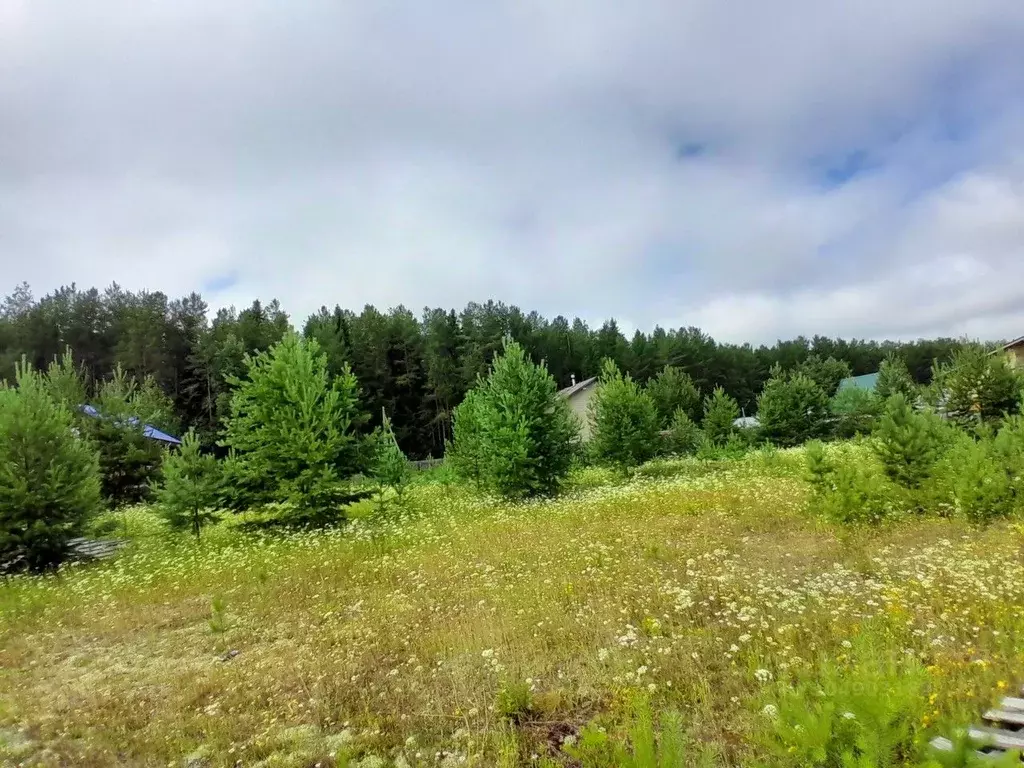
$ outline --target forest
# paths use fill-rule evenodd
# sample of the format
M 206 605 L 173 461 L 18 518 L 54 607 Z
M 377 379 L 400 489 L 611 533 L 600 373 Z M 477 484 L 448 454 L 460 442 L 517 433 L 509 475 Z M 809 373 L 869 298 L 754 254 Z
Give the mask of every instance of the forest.
M 90 395 L 118 369 L 139 383 L 150 379 L 170 398 L 174 414 L 163 427 L 182 431 L 193 428 L 204 446 L 216 449 L 234 384 L 246 371 L 245 357 L 268 349 L 292 327 L 318 342 L 333 376 L 348 363 L 358 382 L 366 432 L 381 426 L 381 413 L 389 414 L 398 444 L 409 458 L 440 457 L 451 436 L 452 412 L 489 366 L 507 336 L 518 342 L 535 362 L 543 361 L 559 386 L 598 374 L 606 357 L 642 385 L 669 364 L 688 374 L 702 395 L 720 387 L 751 414 L 774 365 L 786 370 L 832 357 L 846 366 L 851 376 L 875 372 L 889 353 L 903 359 L 916 382 L 929 383 L 934 361 L 948 359 L 961 343 L 951 338 L 902 342 L 832 338 L 814 335 L 763 345 L 720 343 L 699 328 L 638 330 L 627 338 L 613 318 L 594 328 L 579 318 L 548 317 L 497 301 L 473 302 L 461 310 L 427 307 L 418 315 L 402 305 L 383 311 L 368 305 L 359 311 L 326 305 L 299 324 L 276 300 L 210 312 L 209 304 L 196 292 L 173 300 L 160 291 L 129 291 L 115 284 L 103 290 L 65 286 L 37 299 L 26 283 L 16 287 L 0 305 L 0 378 L 12 382 L 16 363 L 23 358 L 40 371 L 69 348 L 85 376 Z

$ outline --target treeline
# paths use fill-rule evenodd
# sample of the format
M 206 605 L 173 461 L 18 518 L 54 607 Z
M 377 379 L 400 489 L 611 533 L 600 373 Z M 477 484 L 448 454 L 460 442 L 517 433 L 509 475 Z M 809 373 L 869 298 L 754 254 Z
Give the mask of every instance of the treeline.
M 426 309 L 418 316 L 401 305 L 384 313 L 369 305 L 361 311 L 322 308 L 297 328 L 306 338 L 315 338 L 327 356 L 330 374 L 338 375 L 348 363 L 359 384 L 366 431 L 379 426 L 383 413 L 389 414 L 399 446 L 410 457 L 440 456 L 452 434 L 452 413 L 479 376 L 486 373 L 505 336 L 518 341 L 532 360 L 543 360 L 559 386 L 601 373 L 602 360 L 609 359 L 641 385 L 669 364 L 687 373 L 702 395 L 721 387 L 748 415 L 757 409 L 757 399 L 775 366 L 787 370 L 832 359 L 851 375 L 875 372 L 890 352 L 903 360 L 917 383 L 928 383 L 934 360 L 947 360 L 961 344 L 955 339 L 922 340 L 906 343 L 802 337 L 762 347 L 719 343 L 698 328 L 656 329 L 626 337 L 613 319 L 594 329 L 580 319 L 548 318 L 498 302 L 469 303 L 463 310 Z M 210 320 L 206 301 L 197 293 L 173 300 L 160 292 L 130 292 L 114 284 L 105 290 L 64 287 L 36 300 L 27 285 L 18 286 L 0 306 L 0 378 L 12 381 L 15 363 L 23 357 L 40 371 L 69 347 L 85 374 L 90 398 L 118 366 L 139 383 L 150 377 L 172 401 L 175 419 L 182 429 L 193 427 L 204 445 L 213 446 L 220 437 L 235 381 L 246 372 L 245 357 L 266 350 L 283 338 L 293 323 L 276 300 L 266 304 L 256 301 L 243 310 L 221 309 Z

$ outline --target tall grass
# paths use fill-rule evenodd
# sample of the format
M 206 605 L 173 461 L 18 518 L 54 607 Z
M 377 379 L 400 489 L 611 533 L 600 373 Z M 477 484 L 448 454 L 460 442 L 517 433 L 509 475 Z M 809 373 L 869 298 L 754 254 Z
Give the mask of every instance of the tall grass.
M 855 548 L 835 527 L 809 514 L 799 452 L 756 453 L 736 462 L 678 461 L 678 473 L 663 463 L 610 485 L 583 478 L 565 498 L 512 505 L 475 496 L 457 484 L 423 479 L 413 485 L 400 509 L 356 519 L 340 530 L 283 534 L 249 533 L 236 517 L 212 527 L 201 543 L 168 533 L 147 510 L 129 512 L 130 545 L 111 562 L 65 568 L 53 576 L 12 578 L 0 584 L 0 762 L 75 766 L 180 764 L 191 756 L 218 765 L 438 765 L 580 765 L 579 750 L 604 736 L 608 754 L 643 765 L 695 764 L 794 765 L 788 749 L 806 750 L 778 729 L 790 712 L 808 711 L 818 685 L 841 691 L 871 673 L 880 689 L 913 681 L 920 696 L 898 695 L 880 715 L 842 698 L 843 711 L 900 724 L 899 759 L 926 760 L 922 745 L 933 735 L 950 733 L 1017 683 L 1024 632 L 1024 564 L 1021 535 L 1011 520 L 981 530 L 957 519 L 903 519 L 859 535 Z M 857 643 L 870 626 L 873 662 Z

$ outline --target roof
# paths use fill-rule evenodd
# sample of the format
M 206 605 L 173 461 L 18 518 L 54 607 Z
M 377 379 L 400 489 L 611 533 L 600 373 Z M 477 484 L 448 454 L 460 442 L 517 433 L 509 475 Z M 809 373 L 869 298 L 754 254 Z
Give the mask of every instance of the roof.
M 147 438 L 174 445 L 180 445 L 181 441 L 177 438 L 161 431 L 149 424 L 143 424 L 143 436 Z M 80 406 L 80 410 L 85 414 L 94 418 L 101 418 L 101 413 L 93 406 L 88 404 Z M 139 422 L 138 417 L 129 417 L 128 423 L 134 425 Z
M 1001 347 L 1000 349 L 1005 350 L 1018 345 L 1024 344 L 1024 335 L 1009 342 Z
M 758 418 L 754 416 L 743 416 L 734 420 L 733 424 L 735 427 L 744 429 L 751 428 L 756 428 L 760 427 L 760 422 Z
M 579 382 L 572 386 L 563 389 L 558 392 L 559 395 L 568 398 L 597 382 L 597 377 L 592 377 Z
M 876 388 L 879 372 L 844 378 L 839 384 L 838 391 L 842 391 L 846 389 L 854 388 L 872 391 Z

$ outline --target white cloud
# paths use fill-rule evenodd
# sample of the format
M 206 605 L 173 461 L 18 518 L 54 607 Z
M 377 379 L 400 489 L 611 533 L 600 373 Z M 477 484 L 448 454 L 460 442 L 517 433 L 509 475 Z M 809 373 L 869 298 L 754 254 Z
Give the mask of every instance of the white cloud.
M 27 279 L 40 292 L 68 282 L 187 292 L 236 274 L 233 287 L 205 295 L 215 304 L 277 296 L 298 321 L 321 304 L 449 306 L 495 297 L 550 315 L 616 316 L 627 326 L 698 324 L 718 338 L 760 341 L 802 333 L 881 336 L 964 332 L 1007 337 L 1023 332 L 1012 307 L 1021 297 L 1021 113 L 1024 103 L 1024 6 L 1015 0 L 864 2 L 789 0 L 769 6 L 651 0 L 624 7 L 606 0 L 548 3 L 270 2 L 144 4 L 115 0 L 85 4 L 0 2 L 0 14 L 14 8 L 0 32 L 0 257 L 7 283 Z M 859 149 L 871 168 L 840 187 L 823 184 L 822 169 Z M 700 147 L 694 157 L 678 158 L 682 146 Z

